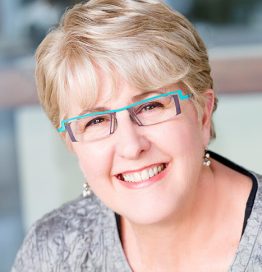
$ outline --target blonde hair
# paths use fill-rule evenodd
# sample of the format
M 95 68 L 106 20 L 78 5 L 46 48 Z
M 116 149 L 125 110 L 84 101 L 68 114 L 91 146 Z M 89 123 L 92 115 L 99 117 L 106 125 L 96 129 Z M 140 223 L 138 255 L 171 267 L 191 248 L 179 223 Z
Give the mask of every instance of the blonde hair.
M 40 101 L 49 118 L 55 127 L 59 127 L 60 122 L 67 114 L 70 103 L 69 97 L 74 96 L 82 107 L 96 102 L 99 86 L 99 70 L 104 70 L 112 79 L 112 83 L 116 85 L 115 76 L 116 72 L 137 88 L 145 90 L 155 89 L 181 82 L 188 92 L 193 94 L 193 98 L 198 112 L 202 111 L 204 103 L 203 93 L 208 89 L 213 87 L 213 81 L 210 73 L 210 69 L 206 47 L 191 23 L 183 16 L 158 0 L 90 0 L 90 1 L 76 5 L 65 13 L 58 27 L 50 32 L 38 47 L 36 54 L 36 75 L 37 87 Z M 215 131 L 212 123 L 211 138 L 215 138 Z M 214 111 L 216 109 L 217 99 L 215 99 Z

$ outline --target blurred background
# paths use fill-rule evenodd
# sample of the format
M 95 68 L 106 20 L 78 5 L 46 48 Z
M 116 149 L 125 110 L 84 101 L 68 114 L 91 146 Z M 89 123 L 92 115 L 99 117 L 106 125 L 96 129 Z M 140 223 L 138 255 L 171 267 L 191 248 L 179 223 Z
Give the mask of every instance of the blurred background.
M 0 253 L 0 272 L 5 272 L 9 271 L 17 250 L 20 245 L 25 234 L 31 224 L 45 213 L 57 207 L 66 201 L 78 196 L 82 190 L 83 177 L 78 169 L 76 159 L 68 153 L 38 104 L 34 82 L 34 62 L 33 55 L 36 47 L 51 27 L 57 24 L 58 20 L 65 8 L 79 1 L 11 0 L 0 0 Z M 215 84 L 219 99 L 219 106 L 215 116 L 215 123 L 217 131 L 217 139 L 211 144 L 210 148 L 230 158 L 252 170 L 262 173 L 262 125 L 261 121 L 262 111 L 262 0 L 179 0 L 173 1 L 169 0 L 169 4 L 189 18 L 201 34 L 208 47 Z

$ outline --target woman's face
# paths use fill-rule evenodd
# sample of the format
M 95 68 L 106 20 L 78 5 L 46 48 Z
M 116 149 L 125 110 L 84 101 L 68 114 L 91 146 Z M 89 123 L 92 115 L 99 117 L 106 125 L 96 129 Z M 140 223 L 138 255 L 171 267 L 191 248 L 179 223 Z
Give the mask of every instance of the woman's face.
M 89 143 L 72 143 L 72 148 L 78 158 L 80 166 L 93 192 L 110 208 L 130 221 L 139 224 L 150 224 L 160 222 L 180 213 L 192 199 L 203 168 L 202 164 L 204 149 L 209 140 L 210 118 L 213 102 L 213 94 L 211 90 L 206 93 L 208 101 L 203 114 L 199 120 L 193 102 L 189 100 L 180 101 L 182 113 L 175 118 L 166 122 L 150 126 L 139 126 L 131 121 L 128 111 L 123 111 L 116 114 L 118 125 L 115 133 L 104 139 Z M 106 99 L 110 96 L 108 80 L 104 74 L 97 106 L 113 109 L 123 107 L 133 102 L 133 97 L 144 93 L 132 87 L 123 80 L 118 81 L 118 88 L 111 100 Z M 142 182 L 132 183 L 123 180 L 123 174 L 132 179 L 139 172 L 146 170 L 155 174 L 151 179 Z M 72 116 L 83 110 L 74 106 L 71 110 Z M 175 84 L 169 91 L 180 89 Z

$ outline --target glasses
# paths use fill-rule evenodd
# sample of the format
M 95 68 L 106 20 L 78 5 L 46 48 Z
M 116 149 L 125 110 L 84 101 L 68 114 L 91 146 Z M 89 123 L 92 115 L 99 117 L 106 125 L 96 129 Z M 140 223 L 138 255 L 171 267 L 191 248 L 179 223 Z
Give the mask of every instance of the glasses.
M 61 125 L 57 132 L 63 132 L 67 131 L 72 142 L 90 142 L 102 139 L 112 134 L 116 131 L 117 123 L 116 113 L 126 110 L 129 111 L 130 119 L 139 126 L 148 126 L 158 124 L 172 119 L 181 113 L 181 109 L 179 100 L 186 100 L 190 98 L 191 94 L 184 95 L 182 90 L 176 90 L 144 99 L 128 105 L 128 106 L 113 110 L 109 110 L 100 112 L 94 112 L 81 115 L 67 119 L 61 121 Z

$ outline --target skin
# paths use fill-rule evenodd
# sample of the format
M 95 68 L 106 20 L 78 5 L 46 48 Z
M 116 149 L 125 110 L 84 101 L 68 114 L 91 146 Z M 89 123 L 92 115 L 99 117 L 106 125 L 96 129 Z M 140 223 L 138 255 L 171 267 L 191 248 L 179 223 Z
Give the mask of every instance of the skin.
M 67 139 L 68 147 L 78 156 L 79 164 L 94 193 L 110 208 L 121 215 L 121 237 L 125 254 L 130 265 L 134 271 L 226 271 L 232 261 L 240 239 L 244 215 L 245 205 L 252 183 L 245 177 L 213 160 L 210 168 L 202 165 L 204 150 L 210 139 L 210 132 L 211 118 L 214 100 L 214 94 L 212 90 L 206 90 L 205 94 L 206 102 L 202 116 L 198 117 L 194 104 L 189 100 L 181 101 L 182 112 L 176 119 L 152 126 L 140 127 L 131 122 L 127 111 L 117 113 L 118 127 L 114 134 L 105 139 L 90 143 L 72 143 Z M 110 100 L 110 83 L 106 75 L 102 74 L 100 93 L 96 106 L 105 106 L 111 109 L 119 108 L 133 102 L 133 97 L 144 92 L 131 86 L 121 78 L 118 81 L 118 88 Z M 156 182 L 139 189 L 130 189 L 123 185 L 116 176 L 117 174 L 142 168 L 156 163 L 167 163 L 168 166 L 163 177 Z M 74 116 L 83 110 L 77 104 L 72 102 L 70 115 Z M 180 89 L 177 84 L 167 90 Z

